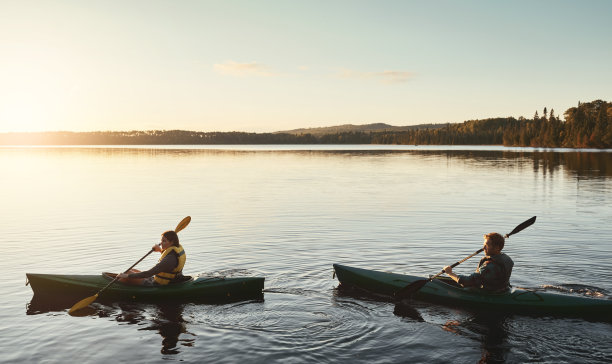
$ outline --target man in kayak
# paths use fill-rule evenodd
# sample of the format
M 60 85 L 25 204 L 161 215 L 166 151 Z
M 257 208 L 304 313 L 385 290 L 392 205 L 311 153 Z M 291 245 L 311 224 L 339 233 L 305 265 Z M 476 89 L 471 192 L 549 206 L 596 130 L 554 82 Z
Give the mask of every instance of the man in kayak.
M 486 256 L 480 260 L 476 272 L 468 276 L 454 274 L 451 266 L 446 266 L 443 271 L 456 282 L 465 287 L 476 287 L 495 292 L 502 292 L 508 290 L 510 286 L 509 281 L 514 263 L 510 257 L 500 251 L 504 248 L 505 240 L 503 236 L 497 233 L 484 234 L 484 244 L 483 248 Z
M 158 263 L 154 267 L 147 271 L 141 272 L 134 269 L 128 272 L 118 274 L 119 281 L 129 284 L 138 285 L 166 285 L 173 282 L 177 282 L 182 280 L 182 270 L 185 264 L 186 256 L 184 249 L 179 243 L 178 236 L 175 231 L 170 230 L 162 233 L 160 245 L 155 244 L 152 249 L 162 253 Z

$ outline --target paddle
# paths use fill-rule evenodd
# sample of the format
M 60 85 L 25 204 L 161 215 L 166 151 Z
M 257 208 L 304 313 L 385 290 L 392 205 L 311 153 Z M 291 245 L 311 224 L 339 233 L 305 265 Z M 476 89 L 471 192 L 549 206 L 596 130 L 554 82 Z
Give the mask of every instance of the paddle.
M 86 298 L 78 302 L 69 309 L 68 314 L 72 314 L 77 311 L 86 307 L 95 301 L 101 293 L 111 286 L 114 282 L 118 280 L 118 274 L 114 279 L 103 288 L 94 295 Z M 185 228 L 191 222 L 191 217 L 187 216 L 178 224 L 174 231 L 177 233 Z M 155 250 L 152 248 L 151 250 L 124 272 L 128 272 Z
M 427 279 L 419 280 L 412 283 L 406 286 L 395 293 L 395 296 L 401 300 L 409 298 L 426 284 L 439 276 L 444 273 L 444 269 L 442 271 L 435 275 Z M 505 238 L 509 238 L 510 236 L 519 232 L 532 225 L 536 220 L 536 216 L 533 217 L 525 221 L 517 226 L 509 233 L 505 235 Z M 462 263 L 472 257 L 478 254 L 484 250 L 483 247 L 472 254 L 461 260 L 451 265 L 452 268 Z

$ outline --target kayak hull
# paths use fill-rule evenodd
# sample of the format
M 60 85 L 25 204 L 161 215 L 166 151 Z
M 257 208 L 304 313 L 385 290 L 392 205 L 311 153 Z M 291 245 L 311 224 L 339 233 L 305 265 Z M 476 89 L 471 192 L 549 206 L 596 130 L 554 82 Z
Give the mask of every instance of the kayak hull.
M 505 293 L 486 293 L 479 289 L 465 288 L 452 284 L 446 279 L 434 279 L 415 293 L 413 298 L 417 300 L 446 305 L 466 307 L 472 309 L 503 312 L 517 312 L 553 315 L 586 316 L 593 316 L 601 318 L 612 318 L 612 300 L 520 289 L 512 289 Z M 392 297 L 397 291 L 411 283 L 426 278 L 420 277 L 351 267 L 338 264 L 333 264 L 335 273 L 342 286 L 356 287 L 372 293 Z
M 120 282 L 115 282 L 100 295 L 99 300 L 116 301 L 158 302 L 166 301 L 187 302 L 203 302 L 226 301 L 261 298 L 263 295 L 264 277 L 238 277 L 234 278 L 218 277 L 206 277 L 202 276 L 180 283 L 171 284 L 166 286 L 137 286 L 124 284 Z M 78 297 L 83 298 L 95 294 L 110 283 L 112 278 L 103 274 L 97 275 L 65 275 L 26 273 L 27 278 L 35 296 L 58 297 Z

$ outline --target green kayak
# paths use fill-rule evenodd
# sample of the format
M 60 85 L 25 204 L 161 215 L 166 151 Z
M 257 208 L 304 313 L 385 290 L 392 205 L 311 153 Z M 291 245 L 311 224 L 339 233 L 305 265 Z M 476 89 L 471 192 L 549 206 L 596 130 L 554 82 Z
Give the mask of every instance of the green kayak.
M 450 279 L 440 278 L 429 282 L 414 294 L 414 299 L 441 304 L 464 307 L 473 309 L 503 312 L 517 312 L 559 315 L 592 315 L 602 318 L 612 318 L 612 300 L 592 298 L 587 297 L 514 288 L 506 293 L 485 293 L 481 289 L 463 288 Z M 391 273 L 350 267 L 337 264 L 333 264 L 334 269 L 341 286 L 356 287 L 371 293 L 392 296 L 400 289 L 413 282 L 424 279 L 423 277 Z
M 186 281 L 165 286 L 140 286 L 128 285 L 118 282 L 114 283 L 100 295 L 100 300 L 117 301 L 158 302 L 163 301 L 198 302 L 233 301 L 233 300 L 262 298 L 264 283 L 264 277 L 209 277 L 201 276 L 195 278 L 187 277 Z M 113 278 L 110 274 L 90 275 L 66 275 L 25 273 L 33 291 L 35 296 L 83 298 L 94 294 L 107 285 Z

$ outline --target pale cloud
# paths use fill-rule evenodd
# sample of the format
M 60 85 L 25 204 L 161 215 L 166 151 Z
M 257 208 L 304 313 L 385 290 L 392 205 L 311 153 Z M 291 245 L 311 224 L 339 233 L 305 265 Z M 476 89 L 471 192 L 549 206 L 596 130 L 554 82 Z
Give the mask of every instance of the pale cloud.
M 358 71 L 347 69 L 343 69 L 338 73 L 338 77 L 346 79 L 354 79 L 373 80 L 381 82 L 387 84 L 404 83 L 410 80 L 414 77 L 414 73 L 410 72 L 402 71 L 392 71 L 372 72 L 368 72 Z
M 262 76 L 266 77 L 276 75 L 269 68 L 264 65 L 255 62 L 247 63 L 243 63 L 232 61 L 226 61 L 228 62 L 213 65 L 214 70 L 218 73 L 225 75 L 237 76 L 241 77 L 254 76 Z

